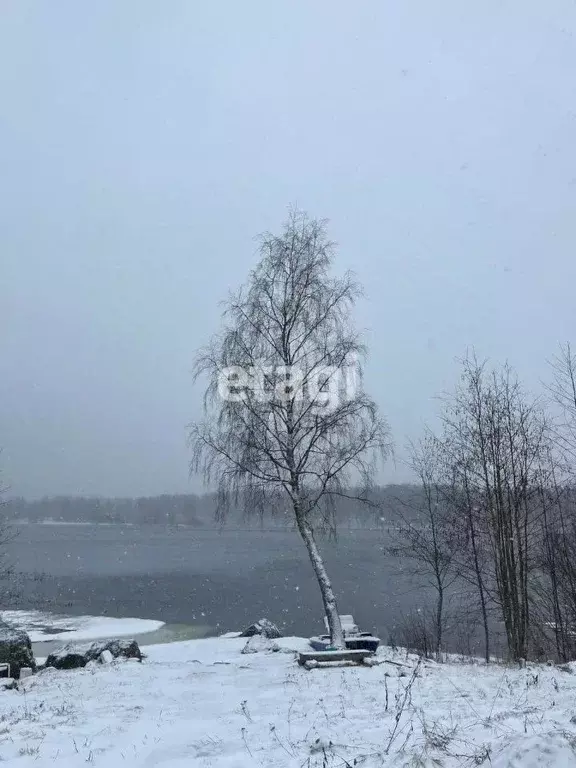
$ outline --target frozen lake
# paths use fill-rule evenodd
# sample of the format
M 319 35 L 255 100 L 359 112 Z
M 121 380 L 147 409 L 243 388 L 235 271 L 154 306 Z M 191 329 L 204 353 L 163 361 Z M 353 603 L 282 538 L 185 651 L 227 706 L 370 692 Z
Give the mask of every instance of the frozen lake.
M 138 617 L 197 627 L 199 632 L 209 634 L 238 629 L 265 615 L 289 633 L 308 635 L 321 630 L 323 613 L 319 592 L 304 547 L 296 533 L 290 532 L 239 529 L 209 530 L 183 528 L 172 530 L 154 526 L 52 525 L 23 525 L 11 548 L 11 558 L 22 577 L 22 595 L 11 607 L 47 609 L 58 613 Z M 390 541 L 385 531 L 343 530 L 337 542 L 324 540 L 320 542 L 338 595 L 340 613 L 353 613 L 361 627 L 377 631 L 385 642 L 396 621 L 411 608 L 425 605 L 425 595 L 403 575 L 401 563 L 384 552 Z

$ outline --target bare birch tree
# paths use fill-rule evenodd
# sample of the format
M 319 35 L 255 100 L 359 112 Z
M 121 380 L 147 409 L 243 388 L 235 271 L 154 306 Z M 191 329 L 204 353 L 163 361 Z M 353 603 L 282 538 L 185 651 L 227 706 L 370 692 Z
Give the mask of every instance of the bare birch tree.
M 327 235 L 325 222 L 308 218 L 306 214 L 293 209 L 281 235 L 265 234 L 261 238 L 259 263 L 251 273 L 247 285 L 229 297 L 225 306 L 223 331 L 196 357 L 195 376 L 207 377 L 204 420 L 191 425 L 192 470 L 202 472 L 207 483 L 218 483 L 220 513 L 224 515 L 231 500 L 242 503 L 248 512 L 287 504 L 305 545 L 320 588 L 333 647 L 345 646 L 334 592 L 317 543 L 318 526 L 330 524 L 335 496 L 363 496 L 348 489 L 353 485 L 369 489 L 378 458 L 386 455 L 389 445 L 388 430 L 374 403 L 362 390 L 362 363 L 366 350 L 351 323 L 351 310 L 361 291 L 349 272 L 340 279 L 329 275 L 335 250 Z

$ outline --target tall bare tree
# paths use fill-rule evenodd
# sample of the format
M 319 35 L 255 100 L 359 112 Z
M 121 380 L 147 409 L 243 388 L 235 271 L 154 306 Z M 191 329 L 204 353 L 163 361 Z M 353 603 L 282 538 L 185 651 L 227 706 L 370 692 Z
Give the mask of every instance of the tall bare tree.
M 463 527 L 466 545 L 462 548 L 458 574 L 477 591 L 484 636 L 484 656 L 486 663 L 490 663 L 491 658 L 490 627 L 489 615 L 490 591 L 488 587 L 489 578 L 487 574 L 489 559 L 486 531 L 486 521 L 482 513 L 482 506 L 478 504 L 477 489 L 470 480 L 466 461 L 459 461 L 452 469 L 452 481 L 450 489 L 455 514 L 460 516 L 460 536 Z
M 548 458 L 548 465 L 542 473 L 539 495 L 542 509 L 542 543 L 539 566 L 546 579 L 537 584 L 538 598 L 538 607 L 544 610 L 546 625 L 554 627 L 557 656 L 564 661 L 574 658 L 576 646 L 573 630 L 576 623 L 576 501 L 574 482 L 576 467 L 576 360 L 570 343 L 565 343 L 550 361 L 553 377 L 547 388 L 552 400 L 550 404 L 554 416 L 552 429 L 553 439 Z
M 552 441 L 547 465 L 543 470 L 539 493 L 542 510 L 542 544 L 539 566 L 546 579 L 537 583 L 539 609 L 544 611 L 545 624 L 554 628 L 557 657 L 565 661 L 573 659 L 576 653 L 576 639 L 573 632 L 576 621 L 576 492 L 574 485 L 576 474 L 576 357 L 569 342 L 560 346 L 559 351 L 550 361 L 553 377 L 547 388 L 551 398 L 550 409 L 553 414 Z
M 505 627 L 509 651 L 513 658 L 527 657 L 530 616 L 529 572 L 534 565 L 535 548 L 540 529 L 540 509 L 537 502 L 537 491 L 549 446 L 547 425 L 538 403 L 525 395 L 515 374 L 508 366 L 490 371 L 473 357 L 464 361 L 461 385 L 444 410 L 443 419 L 446 445 L 451 447 L 456 459 L 455 466 L 463 468 L 460 482 L 473 502 L 474 517 L 483 517 L 483 525 L 477 527 L 476 532 L 486 531 L 493 565 L 492 580 Z
M 570 344 L 570 342 L 560 346 L 559 352 L 550 361 L 553 373 L 553 381 L 547 388 L 560 411 L 560 417 L 558 427 L 556 431 L 556 438 L 558 446 L 564 455 L 572 472 L 576 472 L 576 358 Z
M 317 527 L 331 523 L 335 496 L 364 497 L 364 491 L 350 491 L 352 485 L 368 490 L 379 457 L 385 456 L 389 446 L 388 430 L 374 403 L 362 390 L 362 363 L 366 350 L 351 322 L 351 310 L 361 291 L 349 272 L 340 278 L 330 276 L 335 248 L 327 235 L 325 222 L 309 218 L 305 213 L 293 209 L 281 235 L 265 234 L 260 239 L 260 261 L 250 274 L 247 284 L 226 301 L 223 330 L 196 359 L 195 376 L 207 377 L 204 420 L 191 425 L 192 471 L 202 471 L 207 483 L 218 482 L 220 513 L 224 513 L 233 498 L 250 511 L 286 504 L 305 545 L 320 588 L 333 646 L 345 646 L 334 592 L 317 543 Z

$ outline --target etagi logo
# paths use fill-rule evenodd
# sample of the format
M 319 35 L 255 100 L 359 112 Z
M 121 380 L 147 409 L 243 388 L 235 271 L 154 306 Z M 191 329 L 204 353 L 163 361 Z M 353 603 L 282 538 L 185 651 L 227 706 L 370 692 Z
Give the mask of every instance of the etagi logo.
M 251 367 L 231 366 L 221 370 L 218 377 L 218 391 L 221 398 L 230 402 L 243 402 L 250 398 L 262 403 L 269 402 L 283 403 L 308 401 L 311 405 L 311 411 L 319 415 L 333 413 L 342 402 L 350 402 L 355 396 L 358 390 L 358 369 L 355 364 L 340 366 L 320 366 L 307 373 L 297 366 L 273 366 Z

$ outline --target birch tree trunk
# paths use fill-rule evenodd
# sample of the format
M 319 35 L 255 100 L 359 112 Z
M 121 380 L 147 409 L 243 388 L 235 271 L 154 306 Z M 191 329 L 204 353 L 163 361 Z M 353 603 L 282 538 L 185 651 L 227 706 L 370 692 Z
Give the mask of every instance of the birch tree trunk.
M 307 549 L 310 560 L 320 588 L 324 608 L 329 627 L 331 644 L 334 648 L 345 649 L 345 644 L 336 599 L 320 552 L 316 543 L 312 528 L 300 510 L 295 509 L 297 524 L 298 529 Z

